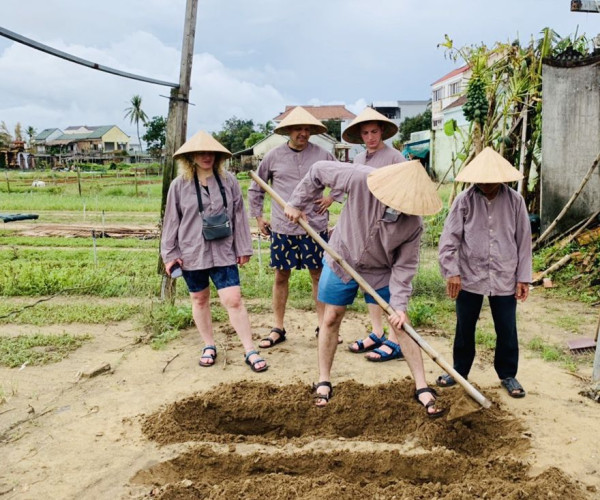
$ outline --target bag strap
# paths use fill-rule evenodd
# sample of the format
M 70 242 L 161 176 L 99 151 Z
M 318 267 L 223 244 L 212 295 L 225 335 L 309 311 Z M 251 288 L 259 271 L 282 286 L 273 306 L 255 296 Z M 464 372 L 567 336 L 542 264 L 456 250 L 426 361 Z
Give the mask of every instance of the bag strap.
M 201 192 L 198 179 L 196 170 L 194 168 L 194 181 L 198 202 L 199 212 L 202 214 L 204 210 L 202 201 L 201 196 Z M 224 207 L 227 208 L 227 201 L 224 187 L 220 178 L 216 170 L 214 172 L 220 191 L 223 201 Z

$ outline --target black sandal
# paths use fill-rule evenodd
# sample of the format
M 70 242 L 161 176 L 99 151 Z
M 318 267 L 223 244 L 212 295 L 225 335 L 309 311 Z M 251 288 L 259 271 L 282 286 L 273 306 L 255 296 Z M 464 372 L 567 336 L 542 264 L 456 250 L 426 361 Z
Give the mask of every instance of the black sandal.
M 516 378 L 512 377 L 506 378 L 501 380 L 502 387 L 503 385 L 510 396 L 514 398 L 521 398 L 525 397 L 526 393 L 521 385 Z
M 439 411 L 432 413 L 429 412 L 429 408 L 434 407 L 437 401 L 437 392 L 433 389 L 429 387 L 427 387 L 420 389 L 416 390 L 414 396 L 416 401 L 423 405 L 427 414 L 428 418 L 432 418 L 432 419 L 441 417 L 447 413 L 447 409 L 440 409 Z M 425 404 L 419 399 L 419 395 L 424 393 L 429 393 L 433 395 L 434 399 Z
M 259 345 L 260 348 L 267 349 L 285 341 L 286 341 L 286 332 L 285 328 L 281 329 L 275 327 L 270 330 L 270 333 L 273 332 L 277 333 L 279 336 L 275 341 L 271 337 L 267 337 L 260 340 Z M 268 342 L 270 345 L 261 345 L 262 342 Z
M 323 381 L 312 385 L 312 391 L 315 392 L 314 399 L 315 399 L 315 406 L 320 407 L 326 407 L 333 395 L 333 391 L 332 384 L 328 381 Z M 328 394 L 320 394 L 316 392 L 318 387 L 328 387 L 329 390 Z M 316 402 L 319 400 L 323 400 L 327 403 L 324 405 L 317 405 Z
M 259 355 L 259 352 L 255 350 L 250 350 L 245 356 L 245 363 L 249 365 L 254 372 L 262 372 L 267 370 L 268 366 L 263 358 L 262 359 Z M 255 361 L 251 362 L 249 358 L 253 355 L 259 356 Z M 265 365 L 261 368 L 256 368 L 256 365 L 261 362 L 265 362 Z
M 209 367 L 214 366 L 217 356 L 217 351 L 216 346 L 212 345 L 208 345 L 203 348 L 201 357 L 198 364 L 203 367 Z M 211 353 L 206 353 L 207 350 L 213 350 L 215 354 Z M 209 359 L 213 362 L 206 362 L 202 359 Z

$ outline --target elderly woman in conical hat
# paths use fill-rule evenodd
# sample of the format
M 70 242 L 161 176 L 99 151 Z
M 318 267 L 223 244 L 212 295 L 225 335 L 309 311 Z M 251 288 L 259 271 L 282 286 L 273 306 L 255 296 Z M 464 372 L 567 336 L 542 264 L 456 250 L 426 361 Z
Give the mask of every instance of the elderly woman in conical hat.
M 272 298 L 273 310 L 273 325 L 266 337 L 261 340 L 259 346 L 264 349 L 273 347 L 286 341 L 288 333 L 285 324 L 285 314 L 292 270 L 308 269 L 311 278 L 312 294 L 317 314 L 315 331 L 318 336 L 318 326 L 322 318 L 323 306 L 316 299 L 318 282 L 322 267 L 323 249 L 299 226 L 288 221 L 284 215 L 283 210 L 277 203 L 271 203 L 271 221 L 263 212 L 265 191 L 253 180 L 248 191 L 250 216 L 255 217 L 261 233 L 270 238 L 270 263 L 275 275 Z M 328 151 L 309 141 L 311 135 L 325 133 L 328 129 L 304 108 L 297 106 L 283 119 L 274 132 L 288 137 L 287 142 L 269 151 L 262 160 L 257 170 L 257 174 L 266 183 L 270 183 L 273 190 L 286 200 L 314 162 L 322 160 L 335 160 L 334 156 Z M 316 192 L 313 202 L 307 211 L 307 219 L 312 228 L 319 232 L 322 238 L 327 239 L 329 216 L 328 208 L 334 200 L 343 201 L 343 194 L 333 191 L 326 197 L 322 189 Z
M 241 189 L 235 176 L 225 170 L 224 163 L 232 154 L 207 132 L 199 131 L 175 152 L 174 157 L 179 165 L 179 176 L 170 184 L 164 216 L 161 240 L 161 254 L 167 273 L 172 276 L 177 272 L 181 272 L 189 290 L 192 306 L 193 318 L 204 343 L 199 365 L 203 367 L 213 367 L 217 357 L 217 351 L 211 319 L 209 279 L 214 284 L 222 304 L 227 311 L 232 325 L 242 341 L 245 353 L 245 362 L 256 372 L 266 371 L 267 365 L 254 347 L 249 317 L 241 297 L 238 267 L 247 263 L 253 252 L 248 218 L 244 206 Z
M 388 118 L 371 107 L 367 107 L 358 115 L 342 133 L 342 137 L 346 142 L 356 144 L 364 144 L 365 150 L 354 157 L 353 163 L 379 168 L 394 164 L 405 162 L 406 160 L 400 151 L 387 145 L 384 141 L 393 137 L 398 131 L 398 126 Z M 382 357 L 376 352 L 368 354 L 367 358 L 377 359 L 381 361 L 388 361 L 402 356 L 400 351 L 392 351 L 388 346 L 382 345 L 385 340 L 383 318 L 383 310 L 375 303 L 367 303 L 371 324 L 371 330 L 366 338 L 358 340 L 349 345 L 348 349 L 354 353 L 363 353 L 373 351 L 378 348 L 388 354 Z
M 448 296 L 456 300 L 457 321 L 453 351 L 454 367 L 465 379 L 469 375 L 475 356 L 475 331 L 484 296 L 488 297 L 497 336 L 494 363 L 495 371 L 510 396 L 517 398 L 524 397 L 526 392 L 516 378 L 518 368 L 519 354 L 516 319 L 517 300 L 527 300 L 532 271 L 531 229 L 525 201 L 521 195 L 505 184 L 522 179 L 522 174 L 491 147 L 487 147 L 456 176 L 455 181 L 473 183 L 470 187 L 457 196 L 446 219 L 439 244 L 439 258 L 442 275 L 446 279 Z M 438 377 L 437 384 L 443 387 L 454 385 L 456 381 L 448 373 Z
M 412 290 L 411 282 L 417 270 L 420 240 L 423 228 L 421 216 L 435 213 L 441 209 L 442 204 L 435 187 L 418 161 L 400 163 L 377 169 L 363 165 L 352 165 L 328 161 L 316 162 L 294 191 L 285 210 L 286 216 L 293 221 L 297 221 L 317 190 L 326 185 L 343 190 L 348 196 L 329 244 L 352 267 L 389 303 L 395 312 L 387 318 L 392 328 L 389 337 L 384 343 L 392 352 L 402 350 L 415 381 L 415 397 L 431 419 L 443 415 L 445 411 L 438 406 L 435 391 L 427 386 L 420 347 L 400 328 L 405 321 L 408 301 Z M 331 372 L 339 329 L 347 307 L 354 301 L 359 285 L 331 256 L 327 255 L 319 284 L 318 299 L 326 305 L 319 338 L 319 382 L 315 385 L 317 406 L 326 406 L 332 397 Z M 384 358 L 390 354 L 380 350 L 379 357 Z

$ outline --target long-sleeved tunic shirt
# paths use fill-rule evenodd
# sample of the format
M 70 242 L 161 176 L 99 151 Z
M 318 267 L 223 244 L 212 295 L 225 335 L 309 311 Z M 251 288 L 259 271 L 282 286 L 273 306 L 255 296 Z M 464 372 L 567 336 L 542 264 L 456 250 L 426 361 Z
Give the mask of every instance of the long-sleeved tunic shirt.
M 355 156 L 352 163 L 371 166 L 377 168 L 378 168 L 407 161 L 406 159 L 401 153 L 401 152 L 385 144 L 383 148 L 372 153 L 368 153 L 366 150 Z
M 302 151 L 296 151 L 290 148 L 287 143 L 279 146 L 268 152 L 261 162 L 257 171 L 257 175 L 266 182 L 270 183 L 275 192 L 287 202 L 292 192 L 308 171 L 312 164 L 320 160 L 334 160 L 334 156 L 322 148 L 311 143 Z M 291 235 L 302 235 L 307 233 L 299 225 L 290 221 L 285 217 L 283 209 L 276 203 L 271 203 L 271 229 L 277 233 Z M 312 228 L 319 232 L 327 231 L 329 213 L 317 214 L 318 209 L 314 201 L 323 196 L 323 188 L 315 193 L 311 203 L 305 208 L 308 221 Z M 252 181 L 248 193 L 250 217 L 259 217 L 263 215 L 263 205 L 265 193 L 257 183 Z M 342 194 L 331 191 L 331 195 L 338 201 L 342 201 Z
M 446 279 L 453 276 L 460 276 L 461 288 L 469 292 L 484 295 L 511 295 L 515 293 L 517 282 L 530 283 L 532 273 L 531 234 L 530 224 L 525 203 L 521 195 L 502 183 L 495 198 L 490 200 L 474 185 L 458 195 L 453 204 L 444 225 L 439 244 L 439 259 L 442 276 Z
M 358 272 L 365 281 L 376 290 L 389 285 L 391 297 L 390 304 L 396 311 L 406 311 L 408 300 L 412 290 L 411 281 L 416 272 L 419 259 L 419 245 L 423 226 L 421 217 L 398 213 L 389 220 L 383 219 L 387 207 L 370 193 L 366 182 L 368 174 L 376 169 L 368 166 L 327 161 L 320 161 L 313 165 L 306 176 L 294 190 L 288 204 L 302 211 L 314 198 L 315 193 L 327 185 L 346 193 L 347 199 L 329 243 L 343 258 L 352 267 Z M 333 272 L 345 282 L 350 281 L 351 276 L 327 254 L 326 259 Z
M 221 178 L 227 198 L 227 212 L 232 224 L 232 235 L 222 239 L 206 241 L 202 234 L 203 221 L 200 215 L 194 180 L 187 181 L 179 175 L 172 183 L 169 189 L 164 217 L 161 244 L 161 255 L 165 264 L 179 258 L 183 261 L 182 268 L 186 270 L 198 270 L 237 264 L 237 257 L 253 255 L 250 228 L 243 201 L 242 192 L 238 182 L 233 174 L 226 172 Z M 208 191 L 200 185 L 203 207 L 205 216 L 222 213 L 224 209 L 223 200 L 215 175 L 207 178 Z

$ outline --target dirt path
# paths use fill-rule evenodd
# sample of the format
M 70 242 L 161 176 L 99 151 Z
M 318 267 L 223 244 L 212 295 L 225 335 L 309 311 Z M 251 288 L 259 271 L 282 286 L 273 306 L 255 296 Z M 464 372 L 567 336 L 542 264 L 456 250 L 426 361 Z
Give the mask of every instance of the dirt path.
M 267 373 L 253 374 L 244 363 L 241 346 L 228 325 L 218 325 L 219 356 L 215 368 L 198 368 L 199 340 L 192 328 L 161 352 L 134 342 L 141 334 L 131 322 L 102 325 L 57 325 L 42 329 L 46 333 L 90 333 L 94 338 L 62 362 L 42 367 L 0 368 L 0 388 L 6 401 L 0 405 L 0 495 L 4 498 L 246 498 L 417 498 L 474 498 L 478 497 L 597 498 L 600 493 L 600 436 L 597 432 L 600 405 L 578 394 L 592 370 L 591 356 L 575 377 L 558 364 L 546 362 L 524 347 L 519 376 L 529 395 L 521 400 L 511 399 L 501 388 L 491 366 L 490 354 L 480 353 L 469 379 L 495 403 L 492 409 L 458 421 L 429 421 L 413 399 L 408 367 L 403 360 L 374 365 L 340 347 L 334 366 L 335 396 L 326 410 L 313 409 L 309 386 L 316 378 L 316 349 L 312 313 L 292 310 L 288 317 L 289 341 L 263 353 L 271 366 Z M 520 309 L 520 336 L 523 346 L 536 337 L 561 346 L 571 335 L 591 336 L 598 310 L 579 304 L 546 299 L 541 288 Z M 351 313 L 342 328 L 347 343 L 364 334 L 366 317 Z M 426 331 L 423 335 L 447 359 L 451 359 L 450 332 Z M 257 338 L 269 330 L 270 316 L 251 316 Z M 450 406 L 463 392 L 457 386 L 442 392 L 442 401 Z M 88 379 L 80 376 L 107 362 L 112 372 Z M 435 363 L 425 359 L 427 378 L 432 383 L 441 371 Z M 25 326 L 0 325 L 1 335 L 27 331 Z M 489 310 L 483 312 L 482 325 L 489 328 Z

